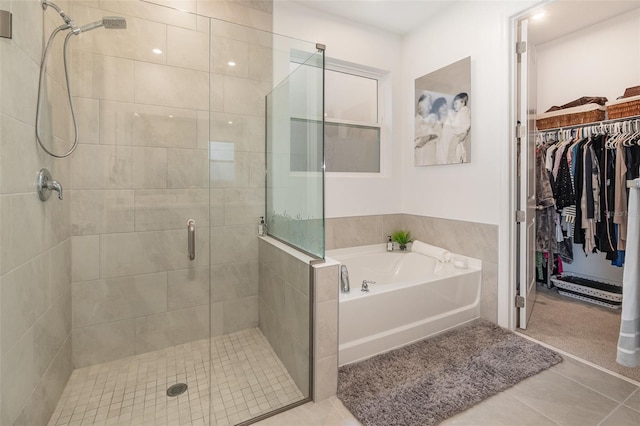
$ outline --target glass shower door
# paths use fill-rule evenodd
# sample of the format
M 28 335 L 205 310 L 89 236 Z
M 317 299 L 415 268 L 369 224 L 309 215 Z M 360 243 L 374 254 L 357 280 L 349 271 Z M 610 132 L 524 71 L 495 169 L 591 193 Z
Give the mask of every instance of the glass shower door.
M 199 25 L 197 15 L 141 2 L 72 2 L 67 12 L 79 23 L 98 21 L 103 16 L 123 15 L 128 25 L 125 30 L 111 31 L 100 29 L 72 38 L 70 59 L 72 92 L 78 113 L 80 144 L 70 158 L 70 175 L 64 181 L 71 225 L 72 360 L 75 371 L 68 386 L 84 390 L 61 401 L 60 419 L 75 405 L 74 410 L 90 406 L 85 412 L 96 416 L 90 421 L 116 417 L 118 422 L 131 424 L 208 422 L 208 379 L 210 311 L 209 264 L 209 163 L 208 159 L 209 73 L 209 27 Z M 49 65 L 51 73 L 59 72 L 60 60 L 53 57 Z
M 211 194 L 211 424 L 237 424 L 268 415 L 307 400 L 310 395 L 309 329 L 310 319 L 309 265 L 266 247 L 264 240 L 258 237 L 258 224 L 265 215 L 265 202 L 270 190 L 265 185 L 265 96 L 272 91 L 274 79 L 278 81 L 289 75 L 292 55 L 301 54 L 305 60 L 316 53 L 314 44 L 211 18 L 211 63 L 210 136 L 209 147 Z

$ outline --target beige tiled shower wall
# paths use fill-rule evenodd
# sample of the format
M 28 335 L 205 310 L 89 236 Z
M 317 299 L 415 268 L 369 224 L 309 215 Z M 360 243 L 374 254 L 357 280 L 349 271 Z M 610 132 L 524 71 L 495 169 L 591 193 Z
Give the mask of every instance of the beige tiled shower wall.
M 13 39 L 0 38 L 0 424 L 45 424 L 53 410 L 71 372 L 71 265 L 70 202 L 67 192 L 61 202 L 54 193 L 47 202 L 40 201 L 35 191 L 36 175 L 41 168 L 49 168 L 54 179 L 61 181 L 65 190 L 69 189 L 70 177 L 69 160 L 52 159 L 36 146 L 34 135 L 35 131 L 36 102 L 43 32 L 47 35 L 62 22 L 57 15 L 47 15 L 43 22 L 43 9 L 38 0 L 0 0 L 0 8 L 13 13 Z M 41 130 L 42 140 L 51 151 L 62 152 L 70 148 L 71 130 L 68 110 L 65 105 L 65 96 L 61 62 L 61 43 L 56 43 L 53 48 L 43 91 Z
M 127 18 L 128 31 L 96 30 L 77 38 L 72 54 L 75 100 L 80 109 L 81 143 L 72 159 L 70 184 L 73 267 L 73 362 L 77 368 L 203 338 L 257 326 L 258 322 L 258 266 L 257 219 L 264 210 L 264 96 L 271 87 L 271 64 L 253 60 L 252 53 L 270 49 L 271 37 L 257 30 L 195 15 L 203 14 L 263 29 L 271 29 L 270 2 L 157 0 L 164 7 L 137 1 L 74 1 L 71 5 L 72 16 L 78 22 L 92 22 L 106 15 L 121 15 Z M 186 259 L 186 219 L 196 219 L 196 261 Z M 233 59 L 237 67 L 227 65 Z
M 214 334 L 229 333 L 258 326 L 259 296 L 258 278 L 259 274 L 257 224 L 265 209 L 264 98 L 271 89 L 272 73 L 271 55 L 272 33 L 212 18 L 211 23 L 211 60 L 210 164 L 211 266 L 212 270 L 212 330 Z M 271 29 L 271 16 L 260 9 L 262 2 L 214 2 L 198 2 L 198 12 L 221 19 L 225 19 L 261 29 Z
M 386 242 L 388 237 L 393 231 L 401 229 L 410 230 L 413 238 L 437 246 L 445 248 L 455 253 L 481 259 L 483 263 L 481 297 L 481 317 L 497 324 L 498 250 L 498 226 L 494 225 L 422 216 L 403 214 L 364 216 L 355 217 L 331 218 L 326 220 L 326 249 L 332 249 L 380 243 Z
M 80 145 L 72 157 L 70 184 L 72 245 L 73 361 L 76 368 L 146 352 L 207 337 L 209 329 L 209 195 L 208 172 L 209 24 L 198 27 L 197 16 L 135 1 L 74 1 L 71 6 L 71 14 L 77 22 L 92 22 L 106 15 L 123 15 L 127 20 L 127 31 L 97 30 L 83 34 L 74 42 L 72 54 L 73 90 L 80 114 Z M 189 261 L 186 254 L 186 221 L 195 218 L 197 226 L 196 260 Z
M 297 385 L 305 397 L 309 397 L 309 341 L 310 327 L 309 323 L 310 301 L 311 296 L 309 283 L 310 275 L 309 259 L 305 260 L 293 255 L 282 249 L 282 244 L 271 240 L 259 239 L 259 326 L 265 336 Z
M 242 73 L 209 72 L 209 19 L 137 1 L 57 1 L 79 24 L 94 21 L 105 15 L 125 15 L 129 31 L 96 30 L 71 40 L 70 69 L 82 144 L 69 160 L 53 160 L 34 145 L 35 104 L 42 39 L 62 22 L 52 9 L 43 12 L 39 0 L 0 0 L 0 8 L 13 12 L 13 39 L 0 39 L 0 287 L 0 424 L 45 424 L 72 370 L 72 347 L 76 367 L 207 336 L 209 294 L 214 295 L 213 332 L 218 334 L 257 325 L 257 243 L 253 226 L 264 199 L 261 192 L 263 171 L 261 102 L 237 103 L 238 94 L 270 87 L 270 63 L 238 63 Z M 42 133 L 47 144 L 57 152 L 68 149 L 72 133 L 63 82 L 60 36 L 49 58 L 46 94 L 43 103 Z M 204 2 L 163 0 L 164 4 L 270 30 L 270 2 Z M 235 143 L 233 160 L 221 171 L 212 167 L 214 191 L 209 195 L 209 81 L 214 85 L 212 127 L 236 119 L 237 127 L 219 132 L 217 140 Z M 37 171 L 46 166 L 65 189 L 65 200 L 38 201 L 33 186 Z M 195 263 L 186 262 L 184 216 L 193 217 L 198 221 L 198 257 Z M 246 59 L 254 53 L 264 57 L 269 45 L 248 34 L 222 31 L 216 35 L 245 42 Z M 209 224 L 226 248 L 210 252 L 217 286 L 209 291 Z M 162 49 L 163 54 L 153 54 L 152 48 Z

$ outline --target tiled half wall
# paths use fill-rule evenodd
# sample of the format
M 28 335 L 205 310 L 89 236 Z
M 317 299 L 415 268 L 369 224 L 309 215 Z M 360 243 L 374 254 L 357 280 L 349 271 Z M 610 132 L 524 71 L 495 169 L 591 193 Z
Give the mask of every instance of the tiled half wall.
M 259 326 L 265 336 L 303 394 L 309 397 L 309 339 L 310 329 L 309 324 L 310 298 L 312 297 L 310 289 L 309 259 L 302 255 L 296 256 L 282 244 L 270 238 L 260 238 L 259 243 Z
M 313 383 L 312 398 L 317 402 L 335 395 L 337 387 L 338 315 L 338 279 L 339 265 L 334 262 L 321 262 L 310 266 L 311 258 L 300 253 L 271 238 L 260 238 L 259 243 L 259 292 L 260 296 L 259 323 L 260 328 L 304 395 L 309 396 L 309 387 L 310 367 L 314 378 Z M 313 336 L 314 364 L 309 367 L 309 324 L 311 301 L 313 305 Z M 313 284 L 310 285 L 310 270 L 313 275 Z

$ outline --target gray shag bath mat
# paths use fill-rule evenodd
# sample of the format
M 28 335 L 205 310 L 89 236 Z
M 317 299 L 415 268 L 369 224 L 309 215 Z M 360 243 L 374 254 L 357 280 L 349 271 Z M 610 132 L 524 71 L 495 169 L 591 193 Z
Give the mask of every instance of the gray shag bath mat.
M 559 354 L 486 321 L 479 321 L 468 326 L 388 352 L 360 362 L 344 366 L 339 369 L 338 396 L 353 415 L 366 426 L 413 425 L 434 425 L 462 411 L 562 361 Z

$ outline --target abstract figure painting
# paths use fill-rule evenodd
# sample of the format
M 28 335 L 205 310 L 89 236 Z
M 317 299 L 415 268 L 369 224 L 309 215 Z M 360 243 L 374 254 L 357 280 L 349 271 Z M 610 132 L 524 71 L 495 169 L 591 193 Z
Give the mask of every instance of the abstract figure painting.
M 470 162 L 471 146 L 471 99 L 470 56 L 445 67 L 425 75 L 415 80 L 415 114 L 414 153 L 414 166 L 453 164 L 466 163 Z

